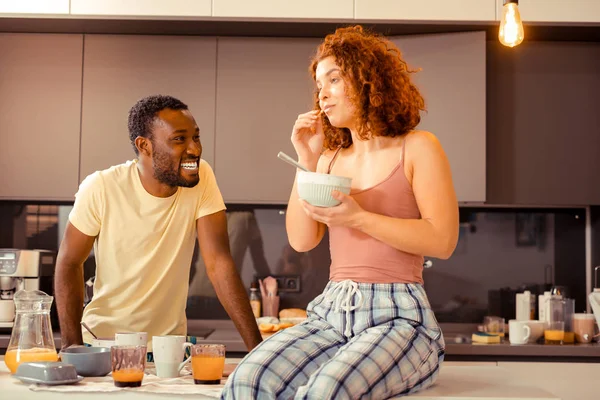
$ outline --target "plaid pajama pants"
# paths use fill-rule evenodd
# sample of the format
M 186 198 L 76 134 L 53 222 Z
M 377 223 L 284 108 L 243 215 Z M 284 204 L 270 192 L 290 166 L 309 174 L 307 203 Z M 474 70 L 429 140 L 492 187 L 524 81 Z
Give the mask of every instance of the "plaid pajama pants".
M 220 398 L 227 400 L 270 399 L 385 399 L 409 394 L 430 386 L 437 378 L 445 347 L 441 330 L 431 309 L 423 287 L 418 284 L 375 284 L 357 283 L 348 280 L 340 282 L 329 282 L 323 293 L 313 300 L 307 308 L 308 319 L 302 323 L 279 332 L 264 341 L 247 355 L 229 378 Z

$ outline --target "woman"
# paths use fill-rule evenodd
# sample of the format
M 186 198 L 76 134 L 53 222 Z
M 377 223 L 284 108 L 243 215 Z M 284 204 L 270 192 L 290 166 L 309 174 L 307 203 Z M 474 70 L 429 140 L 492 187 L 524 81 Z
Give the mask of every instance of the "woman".
M 298 116 L 291 139 L 301 164 L 314 171 L 352 177 L 351 195 L 333 192 L 341 204 L 331 208 L 314 207 L 299 199 L 295 184 L 289 201 L 286 224 L 289 242 L 296 251 L 309 251 L 318 244 L 329 228 L 332 261 L 329 282 L 323 293 L 310 303 L 307 310 L 309 317 L 305 322 L 280 332 L 263 342 L 242 361 L 224 388 L 223 399 L 275 398 L 322 399 L 386 398 L 415 392 L 431 385 L 436 379 L 444 354 L 443 337 L 423 288 L 422 272 L 423 256 L 447 259 L 455 249 L 458 235 L 458 208 L 448 161 L 440 144 L 432 133 L 416 130 L 424 104 L 423 98 L 410 79 L 410 73 L 397 48 L 385 38 L 365 32 L 360 26 L 339 29 L 321 44 L 310 68 L 317 87 L 314 110 Z

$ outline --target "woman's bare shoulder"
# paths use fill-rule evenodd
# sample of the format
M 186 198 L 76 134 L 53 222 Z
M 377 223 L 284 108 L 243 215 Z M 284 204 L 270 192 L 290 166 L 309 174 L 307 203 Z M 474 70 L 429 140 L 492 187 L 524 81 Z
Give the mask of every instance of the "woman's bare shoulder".
M 414 130 L 407 134 L 406 140 L 411 142 L 411 144 L 420 145 L 425 145 L 425 146 L 434 144 L 439 143 L 439 141 L 435 134 L 431 132 L 422 130 Z
M 406 145 L 405 155 L 407 164 L 411 166 L 418 164 L 420 160 L 424 162 L 428 162 L 432 159 L 446 158 L 446 155 L 438 138 L 432 133 L 428 131 L 416 130 L 407 134 L 405 145 Z
M 432 133 L 428 131 L 419 130 L 415 130 L 408 133 L 406 139 L 406 150 L 414 155 L 425 154 L 431 154 L 431 152 L 443 152 L 441 144 L 438 138 Z

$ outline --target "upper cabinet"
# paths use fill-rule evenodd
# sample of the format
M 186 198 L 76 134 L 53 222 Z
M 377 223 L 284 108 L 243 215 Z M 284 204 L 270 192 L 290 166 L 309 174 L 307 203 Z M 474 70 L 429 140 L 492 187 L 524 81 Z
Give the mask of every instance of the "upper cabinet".
M 69 14 L 69 0 L 0 0 L 0 14 L 6 13 L 25 14 Z
M 494 21 L 496 18 L 496 7 L 495 0 L 355 0 L 355 19 L 411 20 L 466 21 Z
M 213 0 L 214 7 L 212 15 L 215 17 L 243 17 L 286 18 L 335 18 L 352 19 L 354 16 L 354 0 L 329 0 L 325 1 L 319 0 L 286 1 L 278 0 L 256 0 L 252 1 L 244 0 Z
M 175 16 L 211 16 L 211 4 L 212 0 L 172 0 L 168 1 L 160 0 L 71 0 L 71 13 L 77 15 L 103 15 L 126 16 L 164 16 L 168 17 Z
M 85 40 L 82 117 L 81 161 L 80 180 L 95 171 L 136 158 L 128 133 L 128 111 L 140 99 L 149 95 L 160 94 L 174 96 L 188 105 L 199 127 L 203 149 L 203 158 L 213 165 L 214 157 L 216 39 L 196 37 L 139 36 L 86 35 Z
M 0 199 L 27 200 L 73 200 L 78 184 L 81 85 L 83 40 L 81 35 L 26 34 L 0 34 L 0 134 Z
M 485 32 L 471 32 L 467 33 L 399 37 L 392 39 L 402 52 L 405 59 L 411 68 L 420 70 L 413 78 L 425 99 L 427 112 L 422 113 L 422 122 L 417 128 L 430 131 L 438 137 L 449 159 L 458 200 L 462 202 L 481 202 L 486 200 L 486 49 Z
M 257 203 L 286 204 L 293 184 L 295 169 L 277 158 L 278 151 L 283 151 L 295 158 L 296 154 L 290 140 L 293 125 L 298 115 L 311 110 L 314 87 L 308 71 L 309 61 L 320 41 L 316 39 L 221 38 L 218 43 L 217 101 L 216 168 L 218 182 L 226 202 L 235 203 Z
M 600 22 L 600 1 L 596 0 L 527 0 L 519 2 L 519 7 L 521 18 L 525 22 Z M 496 0 L 497 4 L 497 18 L 500 19 L 502 14 L 503 0 Z
M 488 202 L 499 204 L 574 205 L 600 205 L 600 185 L 597 180 L 600 169 L 600 137 L 598 130 L 600 119 L 598 108 L 600 101 L 600 47 L 597 43 L 575 42 L 535 42 L 509 49 L 496 42 L 488 42 L 488 153 L 487 174 Z
M 314 39 L 258 39 L 227 38 L 219 40 L 218 50 L 217 95 L 216 173 L 225 201 L 236 203 L 287 203 L 296 170 L 275 157 L 280 150 L 296 157 L 290 141 L 291 130 L 298 114 L 311 110 L 314 85 L 308 73 L 309 59 L 321 41 Z M 424 114 L 419 128 L 432 131 L 440 140 L 449 158 L 459 201 L 485 202 L 486 127 L 485 32 L 393 38 L 402 51 L 411 67 L 423 69 L 414 77 L 425 98 L 428 112 Z

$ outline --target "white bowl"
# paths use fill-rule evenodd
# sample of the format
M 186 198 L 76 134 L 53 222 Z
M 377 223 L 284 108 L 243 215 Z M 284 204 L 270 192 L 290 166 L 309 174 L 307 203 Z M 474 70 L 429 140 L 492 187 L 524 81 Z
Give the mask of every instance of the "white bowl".
M 346 194 L 350 193 L 352 178 L 313 172 L 299 171 L 297 178 L 297 186 L 299 197 L 314 206 L 325 207 L 331 207 L 336 206 L 341 203 L 332 196 L 334 189 Z

